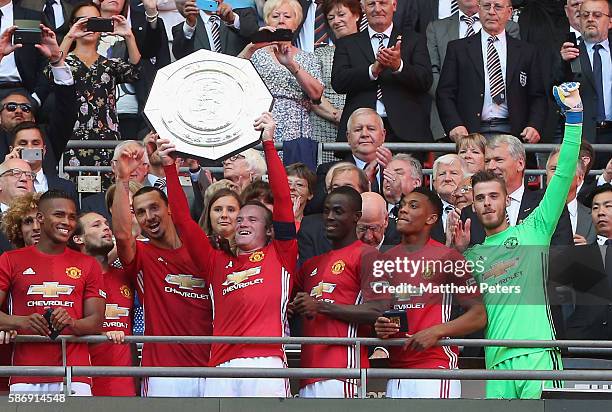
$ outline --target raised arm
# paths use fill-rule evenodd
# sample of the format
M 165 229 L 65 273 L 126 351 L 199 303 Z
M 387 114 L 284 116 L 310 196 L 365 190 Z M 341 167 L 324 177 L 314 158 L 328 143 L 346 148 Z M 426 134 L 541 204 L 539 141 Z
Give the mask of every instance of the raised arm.
M 558 165 L 540 204 L 533 213 L 533 223 L 546 232 L 550 238 L 556 227 L 565 205 L 565 201 L 575 174 L 580 148 L 582 133 L 582 104 L 579 92 L 579 83 L 564 83 L 558 87 L 554 87 L 553 93 L 557 101 L 566 117 L 564 136 L 559 155 Z

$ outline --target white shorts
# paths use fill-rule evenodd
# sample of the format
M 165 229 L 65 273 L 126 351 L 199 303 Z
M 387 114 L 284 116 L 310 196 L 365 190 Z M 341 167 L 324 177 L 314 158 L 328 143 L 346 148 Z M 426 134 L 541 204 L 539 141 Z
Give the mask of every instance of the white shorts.
M 278 397 L 283 398 L 288 397 L 290 392 L 288 380 L 284 378 L 207 378 L 205 397 Z M 233 359 L 217 366 L 218 367 L 253 368 L 287 368 L 284 360 L 279 357 L 258 357 L 256 358 L 239 358 Z
M 389 398 L 436 398 L 440 399 L 449 398 L 461 398 L 461 382 L 458 380 L 443 380 L 421 379 L 390 379 L 387 384 L 386 397 Z
M 300 389 L 299 394 L 300 398 L 353 398 L 357 397 L 358 391 L 358 386 L 355 379 L 348 379 L 345 381 L 332 379 L 320 381 L 307 385 Z
M 29 384 L 23 383 L 19 383 L 10 385 L 10 393 L 64 393 L 64 386 L 63 382 L 54 382 L 52 383 Z M 71 382 L 71 396 L 92 396 L 91 387 L 89 384 L 81 382 Z
M 206 378 L 191 378 L 169 377 L 149 377 L 143 379 L 141 393 L 142 397 L 203 397 L 206 384 Z

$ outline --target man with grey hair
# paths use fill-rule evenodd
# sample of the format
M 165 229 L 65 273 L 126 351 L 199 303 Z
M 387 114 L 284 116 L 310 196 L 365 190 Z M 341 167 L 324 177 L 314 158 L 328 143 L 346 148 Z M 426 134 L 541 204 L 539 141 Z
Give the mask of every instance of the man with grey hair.
M 356 228 L 358 239 L 367 244 L 378 249 L 382 252 L 386 251 L 389 247 L 399 244 L 401 239 L 396 229 L 396 223 L 394 219 L 389 219 L 386 207 L 387 205 L 385 199 L 377 193 L 369 192 L 361 193 L 362 201 L 362 214 Z
M 401 197 L 413 191 L 415 187 L 422 186 L 423 176 L 421 163 L 411 155 L 403 153 L 399 153 L 394 155 L 383 172 L 384 179 L 383 182 L 383 192 L 385 200 L 388 202 L 387 208 L 389 213 L 389 217 L 394 218 L 398 216 L 397 210 Z
M 219 2 L 215 13 L 199 9 L 195 0 L 176 0 L 177 11 L 184 17 L 185 21 L 176 25 L 172 29 L 173 38 L 172 47 L 172 52 L 178 60 L 198 50 L 204 49 L 234 56 L 238 55 L 249 42 L 250 37 L 258 30 L 257 16 L 253 7 L 232 9 L 229 3 Z
M 437 158 L 434 162 L 433 167 L 433 188 L 440 198 L 442 202 L 443 206 L 441 219 L 438 219 L 431 232 L 431 237 L 435 240 L 444 244 L 446 239 L 445 235 L 446 231 L 449 213 L 454 210 L 453 201 L 453 194 L 457 189 L 461 183 L 469 174 L 465 161 L 456 154 L 447 154 Z
M 591 216 L 591 210 L 582 204 L 577 199 L 577 188 L 584 182 L 585 166 L 583 162 L 579 161 L 577 163 L 576 172 L 568 193 L 566 204 L 570 218 L 574 242 L 575 245 L 584 245 L 594 243 L 597 239 L 597 232 L 594 226 Z M 558 145 L 551 153 L 546 164 L 547 184 L 549 183 L 557 167 L 560 149 Z
M 230 157 L 223 161 L 223 177 L 231 181 L 237 185 L 239 193 L 249 184 L 255 180 L 260 178 L 267 173 L 267 169 L 265 161 L 261 155 L 257 150 L 251 148 Z
M 16 158 L 9 158 L 0 165 L 0 211 L 3 213 L 7 211 L 12 200 L 27 193 L 34 192 L 34 187 L 33 182 L 36 174 L 31 169 L 30 164 L 24 160 Z M 0 254 L 13 248 L 3 232 L 0 232 Z
M 351 163 L 364 171 L 370 183 L 370 190 L 378 193 L 382 193 L 383 177 L 383 172 L 392 158 L 391 150 L 383 146 L 386 137 L 386 133 L 382 119 L 375 110 L 368 108 L 359 108 L 353 112 L 348 119 L 346 135 L 351 151 L 344 157 L 343 161 Z M 325 177 L 330 169 L 336 162 L 328 162 L 317 166 L 317 184 L 314 196 L 307 207 L 305 214 L 321 213 L 326 194 Z

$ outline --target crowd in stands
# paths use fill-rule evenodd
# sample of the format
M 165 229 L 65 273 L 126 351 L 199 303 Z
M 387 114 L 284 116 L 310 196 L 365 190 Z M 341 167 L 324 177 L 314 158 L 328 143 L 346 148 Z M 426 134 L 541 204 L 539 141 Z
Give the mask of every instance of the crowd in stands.
M 330 345 L 303 345 L 301 367 L 337 368 L 368 367 L 369 358 L 388 358 L 391 367 L 456 369 L 459 356 L 481 356 L 480 349 L 436 346 L 438 339 L 464 336 L 497 339 L 612 339 L 612 155 L 593 146 L 612 143 L 612 58 L 609 35 L 612 25 L 612 3 L 608 0 L 393 0 L 214 0 L 214 10 L 200 9 L 206 0 L 125 0 L 0 0 L 0 365 L 62 365 L 60 344 L 13 342 L 18 335 L 106 335 L 109 344 L 68 344 L 68 365 L 131 366 L 137 362 L 124 338 L 132 334 L 183 336 L 297 336 L 406 338 L 406 346 L 372 349 Z M 202 49 L 250 60 L 275 100 L 271 109 L 264 107 L 252 127 L 261 133 L 263 150 L 248 148 L 218 162 L 177 155 L 170 137 L 150 129 L 143 113 L 157 70 Z M 71 388 L 75 396 L 290 396 L 287 379 L 149 377 L 138 383 L 126 377 L 76 377 Z M 277 368 L 287 367 L 283 345 L 145 343 L 140 361 L 141 366 Z M 484 352 L 487 369 L 563 369 L 557 348 L 488 348 Z M 459 380 L 392 380 L 387 385 L 387 397 L 460 398 Z M 544 387 L 560 387 L 557 381 L 492 381 L 487 384 L 488 398 L 539 398 Z M 300 383 L 300 397 L 356 397 L 358 380 L 306 379 Z M 62 378 L 12 376 L 9 383 L 0 379 L 0 392 L 61 392 Z M 377 275 L 375 262 L 397 260 L 445 262 L 454 269 L 421 267 L 410 277 L 396 268 Z M 436 143 L 456 143 L 455 153 L 392 150 L 388 143 Z M 251 42 L 256 32 L 291 29 L 294 42 Z M 119 140 L 114 150 L 68 146 L 68 141 Z M 24 24 L 41 31 L 36 44 L 13 42 Z M 346 142 L 350 151 L 318 153 L 319 143 Z M 553 151 L 526 152 L 524 144 L 559 143 Z M 90 21 L 107 18 L 113 32 L 91 31 Z M 58 173 L 62 166 L 92 166 L 81 172 Z M 432 292 L 423 282 L 438 288 L 453 284 L 452 291 Z M 503 286 L 526 293 L 494 292 Z M 404 315 L 409 323 L 406 331 L 397 320 Z M 410 285 L 408 290 L 392 292 L 398 285 Z

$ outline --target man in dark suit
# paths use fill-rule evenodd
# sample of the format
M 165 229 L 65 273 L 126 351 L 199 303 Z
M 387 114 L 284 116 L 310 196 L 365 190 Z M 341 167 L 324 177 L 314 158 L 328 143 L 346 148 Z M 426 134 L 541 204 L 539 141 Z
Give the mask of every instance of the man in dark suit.
M 61 178 L 54 172 L 45 172 L 43 169 L 43 162 L 42 158 L 30 159 L 26 155 L 24 149 L 39 149 L 42 154 L 42 157 L 46 156 L 47 148 L 45 144 L 44 132 L 41 127 L 32 122 L 22 122 L 13 129 L 11 136 L 11 152 L 6 158 L 26 158 L 36 176 L 33 182 L 35 192 L 42 193 L 53 189 L 62 190 L 71 196 L 74 200 L 76 205 L 79 205 L 77 192 L 75 186 L 71 181 Z M 54 140 L 55 136 L 50 136 L 50 140 Z
M 16 89 L 25 88 L 39 106 L 43 103 L 50 91 L 49 83 L 42 70 L 47 66 L 47 61 L 32 44 L 25 44 L 20 47 L 15 47 L 12 43 L 13 30 L 7 30 L 17 20 L 29 20 L 37 22 L 41 21 L 40 13 L 16 5 L 10 0 L 1 0 L 0 5 L 0 11 L 2 15 L 0 27 L 1 32 L 0 39 L 0 99 Z
M 510 226 L 514 226 L 526 218 L 539 204 L 543 196 L 543 192 L 525 189 L 524 176 L 526 157 L 523 145 L 516 137 L 508 135 L 499 135 L 487 142 L 485 154 L 486 169 L 491 171 L 497 176 L 503 179 L 506 184 L 506 189 L 510 198 L 510 204 L 506 209 Z M 569 214 L 566 207 L 560 217 L 555 231 L 552 236 L 551 245 L 574 245 L 573 236 Z M 476 217 L 471 207 L 466 207 L 461 212 L 461 220 L 471 219 L 471 235 L 470 244 L 483 243 L 485 235 L 484 229 Z
M 172 51 L 177 60 L 197 50 L 204 49 L 234 56 L 238 55 L 250 41 L 250 37 L 258 30 L 257 17 L 254 9 L 250 8 L 232 9 L 228 3 L 220 3 L 215 14 L 199 10 L 194 0 L 188 0 L 184 2 L 177 2 L 178 11 L 185 17 L 185 22 L 175 25 L 172 29 L 173 38 Z M 213 40 L 218 30 L 219 40 L 217 44 Z
M 18 0 L 19 6 L 38 12 L 41 16 L 41 22 L 46 26 L 50 28 L 56 33 L 59 43 L 61 44 L 63 37 L 68 33 L 70 26 L 69 18 L 72 12 L 73 5 L 64 0 Z
M 526 143 L 537 143 L 540 139 L 540 132 L 544 123 L 547 103 L 545 91 L 535 47 L 514 38 L 505 32 L 505 27 L 512 13 L 512 7 L 509 0 L 493 3 L 480 3 L 479 16 L 482 27 L 481 34 L 449 42 L 437 89 L 436 100 L 441 122 L 449 138 L 454 141 L 467 134 L 477 132 L 487 135 L 498 133 L 504 133 L 521 136 Z
M 579 159 L 577 164 L 576 173 L 568 194 L 567 201 L 567 208 L 570 218 L 575 245 L 583 245 L 595 243 L 597 234 L 591 216 L 591 210 L 582 204 L 577 199 L 577 189 L 584 181 L 585 164 Z M 547 184 L 549 183 L 556 169 L 559 155 L 559 148 L 555 148 L 551 153 L 546 164 Z
M 609 31 L 612 27 L 611 11 L 610 2 L 605 0 L 586 0 L 580 7 L 580 24 L 582 38 L 578 46 L 568 42 L 564 43 L 561 48 L 561 61 L 555 72 L 555 81 L 576 81 L 581 83 L 581 94 L 583 98 L 584 110 L 583 137 L 592 143 L 609 143 L 612 139 L 612 84 L 612 57 L 609 40 Z M 610 155 L 608 152 L 597 158 L 596 167 L 604 167 Z M 579 58 L 580 66 L 580 72 L 573 74 L 570 62 Z
M 338 130 L 337 141 L 341 142 L 346 141 L 346 126 L 348 118 L 356 108 L 372 108 L 383 118 L 386 131 L 386 142 L 431 142 L 429 122 L 431 100 L 427 93 L 432 83 L 432 73 L 425 37 L 413 32 L 404 32 L 393 24 L 393 16 L 396 9 L 396 0 L 381 0 L 366 2 L 365 11 L 368 21 L 368 30 L 341 38 L 337 41 L 332 70 L 332 87 L 339 93 L 347 93 L 346 100 Z
M 435 99 L 435 94 L 439 79 L 442 66 L 446 56 L 446 50 L 449 42 L 457 39 L 464 38 L 479 32 L 481 28 L 481 26 L 478 14 L 479 6 L 477 0 L 456 0 L 458 5 L 458 11 L 446 18 L 432 21 L 427 27 L 427 43 L 432 66 L 433 76 L 433 84 L 429 94 Z M 438 113 L 436 104 L 432 108 L 431 123 L 432 133 L 435 140 L 442 139 L 445 135 Z M 506 31 L 511 37 L 519 38 L 519 25 L 510 19 L 506 24 Z
M 354 111 L 349 118 L 347 124 L 347 140 L 352 151 L 344 157 L 343 161 L 354 164 L 365 172 L 370 184 L 370 190 L 382 194 L 384 169 L 391 160 L 392 154 L 390 150 L 383 146 L 386 137 L 383 122 L 379 115 L 373 109 L 361 108 Z M 323 207 L 323 203 L 327 193 L 325 181 L 328 172 L 337 162 L 327 162 L 317 166 L 317 183 L 313 198 L 308 204 L 305 214 L 321 213 Z

